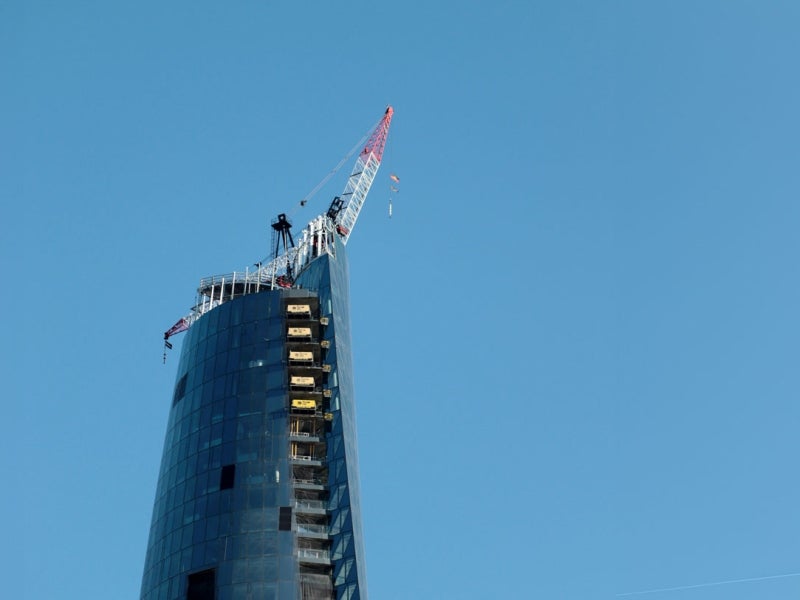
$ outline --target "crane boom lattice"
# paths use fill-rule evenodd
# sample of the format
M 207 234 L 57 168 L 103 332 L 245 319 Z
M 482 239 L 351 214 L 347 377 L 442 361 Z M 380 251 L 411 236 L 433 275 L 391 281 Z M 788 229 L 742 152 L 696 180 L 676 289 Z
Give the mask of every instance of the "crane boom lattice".
M 277 287 L 291 287 L 295 276 L 320 254 L 325 253 L 335 256 L 335 235 L 340 236 L 342 244 L 346 244 L 349 239 L 381 163 L 393 114 L 393 108 L 389 106 L 358 156 L 343 193 L 335 198 L 327 212 L 319 215 L 310 221 L 295 244 L 289 231 L 290 225 L 283 213 L 272 227 L 282 236 L 283 252 L 279 253 L 280 244 L 276 243 L 275 252 L 272 259 L 265 264 L 256 263 L 256 269 L 203 278 L 197 291 L 196 303 L 190 314 L 182 318 L 164 334 L 165 347 L 172 347 L 167 340 L 172 336 L 186 330 L 205 313 L 225 302 L 239 296 Z M 292 245 L 286 245 L 287 236 Z
M 387 139 L 389 128 L 393 114 L 393 107 L 388 107 L 383 117 L 371 136 L 365 148 L 359 155 L 341 197 L 344 202 L 344 209 L 338 214 L 336 222 L 337 229 L 342 237 L 343 244 L 346 244 L 351 234 L 370 188 L 378 171 Z

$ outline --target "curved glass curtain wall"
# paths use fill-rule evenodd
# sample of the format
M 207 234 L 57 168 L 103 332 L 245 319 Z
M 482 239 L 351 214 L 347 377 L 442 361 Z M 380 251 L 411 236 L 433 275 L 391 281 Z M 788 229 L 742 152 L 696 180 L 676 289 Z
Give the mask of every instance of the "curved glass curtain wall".
M 358 464 L 349 321 L 348 270 L 343 247 L 337 243 L 337 259 L 322 255 L 303 271 L 296 282 L 303 289 L 267 291 L 229 301 L 200 318 L 184 337 L 162 458 L 142 583 L 141 600 L 186 599 L 189 575 L 212 568 L 217 600 L 300 598 L 295 533 L 278 530 L 279 507 L 292 505 L 288 431 L 284 297 L 319 296 L 320 313 L 330 319 L 324 337 L 332 342 L 326 360 L 332 368 L 329 380 L 333 418 L 327 446 L 329 472 L 331 553 L 336 599 L 366 600 L 364 553 L 359 500 Z

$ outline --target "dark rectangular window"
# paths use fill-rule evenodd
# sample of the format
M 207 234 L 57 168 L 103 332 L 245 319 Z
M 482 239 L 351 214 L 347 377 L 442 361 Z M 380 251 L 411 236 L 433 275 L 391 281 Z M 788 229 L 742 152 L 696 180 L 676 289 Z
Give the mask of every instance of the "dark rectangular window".
M 215 569 L 210 569 L 188 575 L 188 580 L 186 600 L 216 600 L 215 577 Z
M 230 464 L 222 467 L 220 478 L 220 490 L 229 489 L 233 488 L 235 479 L 235 464 Z
M 185 394 L 187 381 L 187 377 L 188 373 L 185 373 L 179 380 L 176 386 L 173 399 L 173 405 L 183 398 Z
M 279 507 L 279 531 L 291 531 L 292 515 L 292 507 Z

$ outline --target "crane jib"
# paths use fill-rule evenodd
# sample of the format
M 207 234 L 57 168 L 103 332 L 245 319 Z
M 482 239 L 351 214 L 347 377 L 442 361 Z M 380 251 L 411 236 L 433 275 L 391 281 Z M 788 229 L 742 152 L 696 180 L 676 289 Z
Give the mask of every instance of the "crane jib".
M 343 192 L 335 198 L 327 212 L 319 215 L 310 221 L 299 237 L 299 241 L 290 247 L 284 242 L 283 251 L 279 256 L 276 248 L 274 258 L 265 263 L 259 262 L 255 264 L 256 269 L 203 278 L 198 288 L 196 302 L 190 314 L 180 320 L 164 333 L 165 352 L 172 347 L 169 338 L 190 328 L 192 324 L 204 314 L 223 303 L 236 297 L 278 287 L 292 287 L 297 274 L 314 259 L 324 253 L 335 255 L 334 236 L 338 235 L 345 246 L 348 241 L 381 163 L 394 110 L 390 105 L 371 132 L 367 141 L 358 155 Z M 287 236 L 291 236 L 288 230 L 291 226 L 285 218 L 281 223 Z M 314 189 L 315 193 L 330 177 L 330 174 Z M 303 207 L 313 193 L 300 200 Z M 344 163 L 344 158 L 334 171 Z

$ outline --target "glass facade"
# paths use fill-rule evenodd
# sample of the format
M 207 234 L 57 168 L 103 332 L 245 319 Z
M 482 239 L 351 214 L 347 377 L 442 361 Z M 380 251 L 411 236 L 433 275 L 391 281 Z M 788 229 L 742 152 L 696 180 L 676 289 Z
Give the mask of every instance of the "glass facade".
M 337 242 L 334 257 L 324 254 L 311 262 L 297 278 L 293 288 L 264 291 L 232 298 L 200 317 L 185 334 L 171 406 L 155 500 L 141 591 L 141 600 L 337 599 L 354 600 L 366 598 L 364 552 L 359 503 L 358 465 L 349 320 L 348 273 L 344 248 Z

